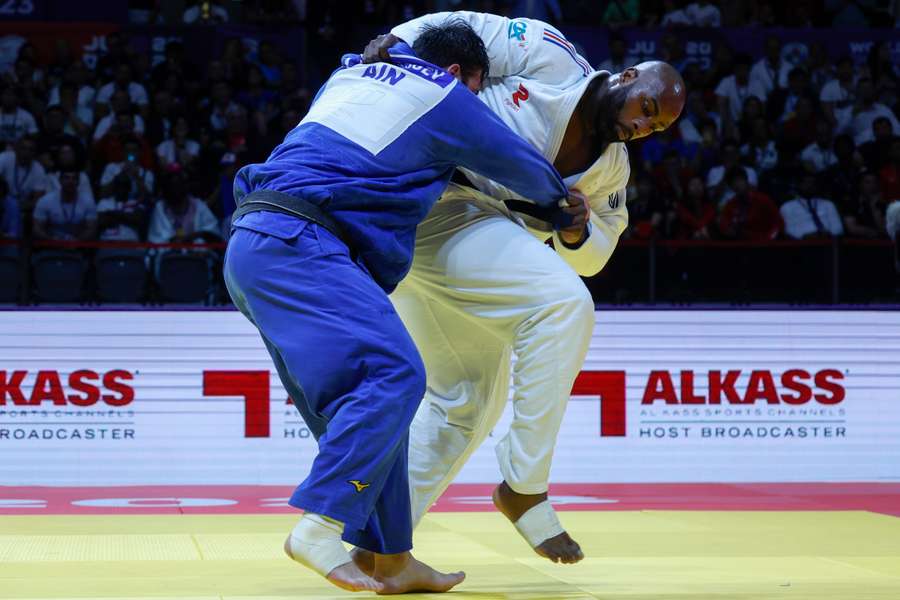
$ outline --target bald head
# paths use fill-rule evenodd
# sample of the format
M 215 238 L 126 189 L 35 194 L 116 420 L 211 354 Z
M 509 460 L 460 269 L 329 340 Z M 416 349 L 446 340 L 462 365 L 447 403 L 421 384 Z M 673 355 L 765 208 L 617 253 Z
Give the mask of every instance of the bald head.
M 685 104 L 686 90 L 684 82 L 678 71 L 667 63 L 660 61 L 647 61 L 611 76 L 606 92 L 625 97 L 618 114 L 616 127 L 619 131 L 619 141 L 625 141 L 642 138 L 654 132 L 665 130 L 677 120 Z

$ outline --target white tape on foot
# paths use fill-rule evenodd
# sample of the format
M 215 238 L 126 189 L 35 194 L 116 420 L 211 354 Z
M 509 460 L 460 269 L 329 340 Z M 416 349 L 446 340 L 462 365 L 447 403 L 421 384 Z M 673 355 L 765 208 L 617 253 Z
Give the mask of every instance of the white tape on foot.
M 514 525 L 517 530 L 534 549 L 545 541 L 560 534 L 565 531 L 549 501 L 545 500 L 525 512 Z
M 338 566 L 351 562 L 351 557 L 342 543 L 341 538 L 344 526 L 339 522 L 317 514 L 305 513 L 302 517 L 289 536 L 289 554 L 292 559 L 325 577 Z

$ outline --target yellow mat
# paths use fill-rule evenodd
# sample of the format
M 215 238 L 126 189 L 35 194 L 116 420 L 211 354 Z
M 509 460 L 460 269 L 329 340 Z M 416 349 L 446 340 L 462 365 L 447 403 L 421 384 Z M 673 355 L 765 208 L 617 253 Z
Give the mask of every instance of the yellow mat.
M 502 517 L 495 513 L 440 513 L 429 515 L 416 534 L 416 556 L 442 570 L 464 569 L 469 577 L 447 600 L 570 600 L 579 599 L 627 600 L 780 599 L 900 600 L 900 519 L 866 512 L 710 512 L 642 511 L 638 512 L 567 512 L 561 518 L 589 557 L 575 566 L 555 565 L 533 554 Z M 199 600 L 281 600 L 374 597 L 340 591 L 280 554 L 284 537 L 297 518 L 291 515 L 203 516 L 108 516 L 0 517 L 0 598 L 61 599 L 78 598 L 128 599 L 154 597 Z M 405 598 L 437 598 L 433 595 L 410 595 Z

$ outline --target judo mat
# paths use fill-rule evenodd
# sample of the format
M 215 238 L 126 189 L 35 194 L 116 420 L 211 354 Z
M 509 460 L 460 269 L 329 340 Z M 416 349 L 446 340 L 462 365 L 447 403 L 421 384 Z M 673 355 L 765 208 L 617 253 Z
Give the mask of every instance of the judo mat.
M 467 580 L 446 596 L 457 600 L 652 599 L 784 599 L 900 600 L 900 483 L 866 484 L 788 484 L 556 485 L 550 493 L 569 532 L 580 542 L 587 558 L 576 565 L 555 565 L 535 555 L 504 518 L 490 506 L 490 485 L 454 485 L 415 531 L 415 556 L 442 570 L 466 570 Z M 339 590 L 282 555 L 281 545 L 298 516 L 285 502 L 292 488 L 273 486 L 101 487 L 95 488 L 0 487 L 0 598 L 95 599 L 288 600 L 375 597 L 369 593 L 353 594 Z M 438 598 L 434 595 L 409 594 L 405 598 Z

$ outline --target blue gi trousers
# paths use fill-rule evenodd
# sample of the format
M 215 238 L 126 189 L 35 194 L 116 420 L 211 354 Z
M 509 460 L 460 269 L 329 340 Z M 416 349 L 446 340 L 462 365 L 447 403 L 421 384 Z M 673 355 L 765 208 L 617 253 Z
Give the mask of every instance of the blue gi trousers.
M 237 308 L 258 328 L 285 387 L 318 442 L 319 451 L 308 477 L 297 487 L 290 500 L 292 506 L 345 522 L 344 541 L 378 553 L 398 553 L 412 549 L 412 529 L 407 469 L 408 429 L 425 390 L 425 370 L 417 349 L 387 297 L 365 268 L 352 259 L 346 246 L 324 228 L 301 219 L 273 212 L 254 212 L 239 218 L 227 248 L 224 271 L 227 288 Z

